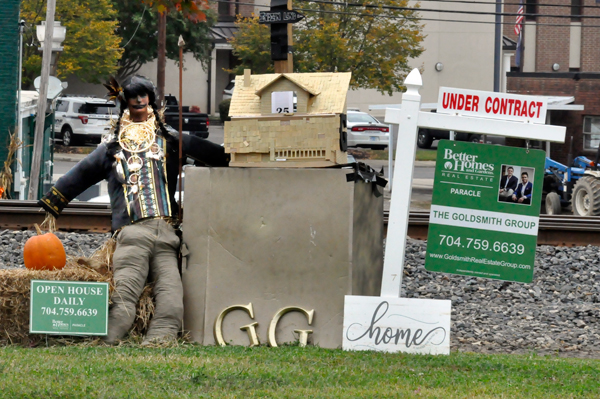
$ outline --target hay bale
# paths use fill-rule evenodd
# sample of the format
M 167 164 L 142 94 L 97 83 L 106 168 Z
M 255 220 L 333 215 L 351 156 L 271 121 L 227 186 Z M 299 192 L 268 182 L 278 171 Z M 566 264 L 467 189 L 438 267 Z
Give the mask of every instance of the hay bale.
M 64 269 L 58 270 L 0 269 L 0 345 L 17 344 L 27 346 L 35 346 L 47 336 L 40 334 L 29 334 L 30 287 L 32 280 L 77 281 L 108 282 L 111 294 L 114 288 L 112 277 L 112 255 L 115 245 L 114 239 L 109 241 L 89 258 L 69 258 Z M 147 284 L 137 305 L 135 322 L 130 332 L 132 336 L 145 335 L 155 307 L 152 298 L 152 286 Z M 64 343 L 88 341 L 96 341 L 98 337 L 69 337 Z

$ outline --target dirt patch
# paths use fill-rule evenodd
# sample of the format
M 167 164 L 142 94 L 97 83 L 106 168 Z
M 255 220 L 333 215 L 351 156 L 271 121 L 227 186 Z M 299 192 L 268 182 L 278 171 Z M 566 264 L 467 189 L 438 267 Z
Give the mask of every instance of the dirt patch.
M 94 147 L 84 147 L 64 146 L 59 144 L 55 144 L 54 147 L 54 153 L 71 154 L 89 154 L 96 148 Z
M 375 150 L 360 148 L 349 148 L 347 151 L 349 155 L 352 155 L 355 159 L 360 160 L 388 160 L 388 150 Z

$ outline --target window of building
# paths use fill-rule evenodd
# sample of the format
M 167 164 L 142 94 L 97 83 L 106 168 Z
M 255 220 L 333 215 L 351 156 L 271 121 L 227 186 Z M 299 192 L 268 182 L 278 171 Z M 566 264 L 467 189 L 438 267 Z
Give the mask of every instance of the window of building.
M 225 19 L 233 21 L 236 15 L 239 14 L 239 3 L 236 1 L 220 1 L 218 4 L 218 12 L 220 21 Z
M 571 0 L 571 21 L 574 22 L 579 22 L 581 21 L 582 9 L 582 0 Z
M 530 21 L 535 21 L 538 13 L 538 4 L 537 0 L 526 0 L 525 3 L 525 20 Z
M 229 10 L 230 6 L 230 3 L 227 1 L 222 1 L 218 3 L 218 12 L 219 16 L 229 16 L 230 14 Z
M 600 143 L 600 117 L 596 117 L 586 116 L 584 119 L 583 131 L 584 141 L 584 149 L 589 150 L 593 150 L 597 149 Z

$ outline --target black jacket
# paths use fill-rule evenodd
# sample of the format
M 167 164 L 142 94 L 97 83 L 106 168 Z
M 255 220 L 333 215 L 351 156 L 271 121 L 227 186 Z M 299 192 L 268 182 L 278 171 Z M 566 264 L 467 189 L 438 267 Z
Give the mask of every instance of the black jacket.
M 39 201 L 40 205 L 57 218 L 64 208 L 71 200 L 91 186 L 103 180 L 107 180 L 112 212 L 112 227 L 113 231 L 132 223 L 127 211 L 123 185 L 117 178 L 116 173 L 113 169 L 115 151 L 111 148 L 115 143 L 101 144 L 89 155 L 82 160 L 57 181 L 56 185 Z M 195 160 L 197 165 L 202 165 L 218 167 L 228 165 L 229 155 L 225 153 L 223 147 L 195 136 L 183 135 L 183 158 L 189 157 Z M 179 140 L 171 136 L 168 141 L 166 159 L 167 178 L 169 182 L 177 182 L 179 167 Z M 178 214 L 178 205 L 174 198 L 177 185 L 172 183 L 168 187 L 173 216 Z
M 513 192 L 516 188 L 518 183 L 518 179 L 517 177 L 513 175 L 508 182 L 507 187 L 506 185 L 506 190 L 511 190 L 512 188 Z M 500 186 L 501 189 L 504 189 L 505 187 L 506 182 L 508 178 L 508 175 L 504 175 L 501 179 Z

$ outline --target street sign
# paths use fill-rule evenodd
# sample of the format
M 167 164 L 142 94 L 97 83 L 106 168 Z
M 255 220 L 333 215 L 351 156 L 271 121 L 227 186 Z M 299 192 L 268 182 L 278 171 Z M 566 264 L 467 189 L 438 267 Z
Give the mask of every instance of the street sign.
M 94 282 L 31 280 L 30 310 L 30 333 L 56 334 L 63 335 L 106 335 L 108 322 L 108 303 L 109 287 L 108 283 Z
M 430 271 L 441 272 L 527 283 L 532 282 L 544 172 L 545 153 L 539 150 L 458 142 L 444 140 L 439 142 L 430 218 L 425 268 Z
M 291 10 L 286 11 L 259 11 L 259 23 L 264 24 L 292 23 L 300 22 L 305 16 L 297 11 Z

